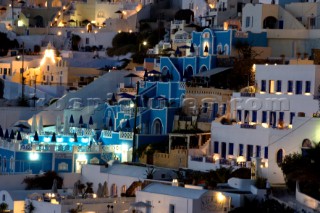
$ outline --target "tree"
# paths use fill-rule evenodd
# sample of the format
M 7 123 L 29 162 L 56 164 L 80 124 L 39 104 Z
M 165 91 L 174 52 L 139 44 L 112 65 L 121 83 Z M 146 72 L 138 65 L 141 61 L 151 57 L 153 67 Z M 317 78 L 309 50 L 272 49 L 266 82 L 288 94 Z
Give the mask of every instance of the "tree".
M 251 45 L 248 42 L 236 41 L 234 47 L 238 52 L 238 57 L 235 61 L 234 63 L 233 70 L 228 77 L 229 81 L 230 86 L 231 85 L 237 90 L 250 85 L 254 85 L 255 80 L 255 76 L 253 70 L 252 71 L 253 65 L 254 63 L 255 65 L 255 57 L 259 55 L 260 54 L 253 50 Z
M 52 171 L 48 171 L 42 175 L 37 175 L 33 177 L 27 177 L 21 182 L 26 184 L 26 190 L 37 189 L 51 189 L 53 184 L 54 179 L 56 179 L 58 188 L 61 189 L 63 184 L 63 180 L 56 172 Z
M 285 178 L 286 183 L 289 189 L 295 190 L 295 187 L 297 180 L 299 183 L 301 191 L 305 193 L 318 199 L 320 198 L 320 182 L 319 184 L 320 176 L 320 170 L 319 172 L 320 164 L 320 143 L 314 143 L 312 147 L 305 149 L 305 154 L 295 153 L 286 155 L 280 166 Z
M 0 204 L 0 213 L 7 212 L 8 206 L 8 204 L 3 202 L 3 203 Z
M 6 33 L 4 33 L 0 32 L 0 56 L 6 56 L 8 54 L 8 50 L 11 49 L 15 48 L 19 48 L 19 44 L 15 38 L 15 40 L 11 40 L 8 38 Z

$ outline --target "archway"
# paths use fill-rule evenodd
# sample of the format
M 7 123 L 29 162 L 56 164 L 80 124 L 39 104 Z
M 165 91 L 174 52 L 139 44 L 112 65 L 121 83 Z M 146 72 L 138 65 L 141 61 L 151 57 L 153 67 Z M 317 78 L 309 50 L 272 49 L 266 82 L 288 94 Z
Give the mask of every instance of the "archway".
M 276 154 L 276 161 L 279 166 L 281 164 L 283 160 L 283 156 L 284 152 L 283 149 L 279 149 Z
M 185 80 L 186 81 L 190 81 L 193 75 L 193 70 L 192 66 L 188 66 L 185 70 L 183 76 L 183 77 Z
M 275 17 L 269 16 L 265 18 L 263 22 L 263 29 L 276 29 L 277 27 L 278 21 Z
M 44 27 L 44 24 L 43 17 L 39 15 L 38 15 L 34 17 L 35 26 L 38 27 Z
M 157 120 L 154 120 L 152 127 L 153 134 L 159 135 L 162 134 L 162 128 L 163 130 L 162 126 L 163 127 L 162 123 L 160 119 L 155 119 Z
M 163 67 L 161 71 L 161 75 L 162 81 L 167 82 L 171 80 L 172 80 L 173 77 L 168 68 L 169 67 Z
M 310 140 L 308 139 L 304 139 L 302 142 L 301 152 L 302 156 L 306 156 L 307 154 L 307 150 L 311 148 L 312 146 L 312 144 Z
M 208 69 L 204 64 L 200 69 L 200 73 L 203 72 L 208 71 Z

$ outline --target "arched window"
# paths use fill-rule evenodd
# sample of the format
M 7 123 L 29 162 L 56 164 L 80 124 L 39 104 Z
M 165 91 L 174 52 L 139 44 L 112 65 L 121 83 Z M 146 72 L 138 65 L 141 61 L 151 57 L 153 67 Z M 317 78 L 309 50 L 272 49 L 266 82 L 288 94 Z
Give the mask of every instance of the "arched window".
M 104 18 L 104 12 L 103 11 L 99 11 L 97 14 L 97 18 Z
M 224 55 L 228 55 L 229 53 L 229 46 L 230 45 L 226 44 L 224 46 Z
M 269 16 L 265 18 L 263 22 L 263 29 L 276 29 L 278 24 L 278 20 L 275 17 Z
M 161 123 L 160 119 L 156 119 L 153 124 L 153 134 L 159 135 L 162 134 L 162 121 Z
M 310 140 L 309 139 L 305 139 L 302 141 L 302 145 L 301 150 L 302 156 L 306 156 L 307 154 L 307 150 L 311 148 L 312 146 L 312 144 Z
M 218 55 L 222 55 L 223 53 L 222 44 L 221 43 L 217 45 L 217 53 Z
M 116 184 L 112 184 L 111 189 L 111 196 L 113 197 L 117 197 L 117 185 Z
M 126 190 L 126 185 L 123 185 L 121 188 L 121 193 L 124 193 L 125 195 L 127 188 Z
M 279 166 L 282 162 L 283 160 L 283 149 L 279 149 L 276 154 L 276 161 Z

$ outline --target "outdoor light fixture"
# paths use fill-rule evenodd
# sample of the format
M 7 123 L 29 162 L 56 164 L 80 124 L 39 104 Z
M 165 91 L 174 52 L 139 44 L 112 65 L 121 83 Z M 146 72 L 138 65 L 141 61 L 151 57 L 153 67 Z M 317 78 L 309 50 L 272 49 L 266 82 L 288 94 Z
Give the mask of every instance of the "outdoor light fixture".
M 31 154 L 30 152 L 29 158 L 32 162 L 33 161 L 39 160 L 39 154 L 34 152 L 32 152 Z
M 208 49 L 208 45 L 206 43 L 204 50 L 204 56 L 208 56 L 209 50 Z

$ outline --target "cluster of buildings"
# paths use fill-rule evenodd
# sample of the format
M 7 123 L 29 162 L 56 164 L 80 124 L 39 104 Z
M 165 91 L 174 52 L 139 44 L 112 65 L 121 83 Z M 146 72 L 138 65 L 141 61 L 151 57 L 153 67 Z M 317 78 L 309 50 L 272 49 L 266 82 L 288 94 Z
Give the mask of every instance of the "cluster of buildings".
M 265 192 L 253 187 L 254 179 L 263 177 L 273 184 L 284 184 L 284 177 L 279 165 L 287 154 L 304 151 L 320 140 L 317 130 L 320 124 L 319 115 L 319 95 L 320 75 L 318 41 L 318 2 L 281 1 L 277 4 L 264 4 L 252 1 L 174 1 L 167 7 L 170 1 L 49 1 L 45 2 L 28 1 L 19 6 L 13 2 L 0 1 L 3 6 L 0 10 L 1 30 L 24 44 L 21 51 L 0 59 L 0 77 L 4 88 L 2 97 L 7 100 L 6 106 L 0 116 L 4 118 L 1 124 L 4 129 L 15 129 L 19 133 L 10 138 L 4 135 L 0 142 L 0 174 L 15 175 L 20 182 L 26 173 L 37 174 L 51 170 L 63 175 L 66 181 L 63 190 L 58 193 L 65 199 L 44 202 L 41 193 L 52 193 L 45 190 L 25 201 L 19 196 L 15 199 L 14 185 L 3 186 L 6 190 L 0 192 L 12 211 L 17 212 L 33 203 L 36 213 L 48 208 L 54 212 L 66 212 L 73 208 L 87 212 L 91 211 L 98 212 L 108 211 L 122 212 L 134 210 L 144 212 L 192 212 L 223 212 L 242 205 L 244 196 L 263 198 Z M 112 38 L 117 32 L 137 32 L 137 22 L 147 18 L 155 18 L 160 22 L 172 16 L 174 8 L 191 10 L 190 20 L 170 20 L 165 38 L 154 47 L 148 49 L 148 56 L 154 56 L 169 51 L 172 56 L 146 57 L 143 70 L 122 71 L 111 68 L 122 64 L 119 59 L 105 58 L 105 48 L 110 47 Z M 176 171 L 182 168 L 199 171 L 208 171 L 231 166 L 236 169 L 242 167 L 252 168 L 252 180 L 231 179 L 219 190 L 213 191 L 190 185 L 179 187 Z M 241 91 L 234 91 L 228 88 L 213 88 L 209 85 L 216 80 L 215 76 L 231 72 L 234 60 L 240 57 L 237 47 L 239 43 L 250 45 L 258 58 L 268 62 L 264 64 L 254 64 L 247 78 L 254 76 L 255 85 L 249 85 Z M 94 191 L 98 191 L 101 184 L 106 182 L 107 194 L 98 198 L 82 199 L 72 191 L 77 180 L 94 183 Z M 25 95 L 33 106 L 20 115 L 10 109 L 8 100 L 14 100 Z M 320 202 L 297 191 L 297 202 L 306 209 L 319 210 Z M 149 168 L 116 163 L 139 162 L 158 167 L 153 174 L 155 181 L 145 176 Z M 73 34 L 81 37 L 80 52 L 69 51 Z M 42 46 L 43 55 L 28 55 L 24 53 L 25 49 L 32 49 L 36 45 Z M 96 52 L 84 52 L 87 46 L 97 46 Z M 148 148 L 162 147 L 153 153 L 148 155 Z M 125 197 L 129 192 L 135 194 L 135 199 Z M 195 31 L 200 26 L 205 27 L 200 31 Z M 155 13 L 155 7 L 161 8 Z

